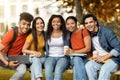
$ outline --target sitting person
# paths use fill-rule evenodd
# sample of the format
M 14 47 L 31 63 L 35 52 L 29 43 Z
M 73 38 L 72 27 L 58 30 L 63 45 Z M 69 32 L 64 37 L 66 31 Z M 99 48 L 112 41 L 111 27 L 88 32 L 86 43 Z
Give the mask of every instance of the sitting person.
M 47 58 L 45 62 L 45 74 L 46 80 L 62 80 L 62 75 L 65 70 L 69 67 L 69 57 L 64 55 L 64 46 L 67 45 L 69 46 L 69 42 L 67 42 L 69 36 L 67 36 L 65 25 L 65 22 L 62 16 L 60 15 L 52 15 L 49 20 L 47 30 L 46 37 L 47 35 L 46 52 Z
M 98 21 L 96 17 L 92 14 L 86 14 L 83 18 L 83 22 L 84 26 L 88 29 L 91 35 L 92 39 L 92 51 L 96 50 L 95 51 L 94 53 L 95 55 L 97 51 L 97 56 L 93 57 L 89 62 L 87 62 L 85 66 L 86 68 L 87 73 L 89 80 L 110 80 L 110 78 L 111 74 L 117 70 L 118 68 L 118 63 L 120 63 L 120 60 L 118 56 L 120 55 L 120 40 L 119 42 L 115 35 L 112 31 L 106 28 L 103 28 L 100 24 L 99 26 Z M 98 69 L 100 71 L 99 74 L 98 79 L 97 77 L 97 73 Z M 107 59 L 107 63 L 106 61 Z
M 74 54 L 72 55 L 73 57 L 71 60 L 71 61 L 73 68 L 73 73 L 74 75 L 73 80 L 85 80 L 87 79 L 85 67 L 85 64 L 88 58 L 88 56 L 91 56 L 90 49 L 91 51 L 91 38 L 88 31 L 86 30 L 88 29 L 81 29 L 77 27 L 77 19 L 73 16 L 69 16 L 68 18 L 67 16 L 66 22 L 66 26 L 67 30 L 71 32 L 71 36 L 70 40 L 71 44 L 71 49 L 69 49 L 66 51 L 66 55 L 70 54 Z M 87 54 L 84 56 L 85 55 L 81 56 L 77 56 L 79 55 L 73 56 L 76 54 Z
M 42 74 L 42 64 L 44 64 L 45 60 L 45 53 L 44 55 L 45 51 L 44 49 L 45 45 L 45 40 L 44 36 L 45 38 L 44 34 L 44 30 L 43 32 L 45 25 L 45 24 L 42 18 L 41 17 L 37 17 L 33 20 L 32 29 L 32 33 L 28 35 L 28 38 L 27 36 L 26 41 L 23 47 L 22 52 L 30 55 L 30 62 L 33 64 L 30 66 L 31 74 L 31 80 L 42 80 L 43 75 Z
M 24 12 L 20 14 L 20 18 L 18 28 L 18 33 L 16 39 L 13 43 L 11 48 L 8 47 L 10 47 L 10 43 L 12 40 L 14 36 L 14 30 L 12 29 L 9 30 L 5 35 L 0 43 L 0 59 L 6 66 L 11 68 L 15 68 L 16 72 L 15 73 L 10 79 L 11 80 L 22 80 L 26 72 L 26 65 L 24 64 L 14 63 L 17 61 L 8 61 L 8 56 L 16 56 L 21 55 L 22 51 L 22 47 L 23 47 L 25 41 L 28 34 L 28 32 L 30 29 L 31 21 L 33 20 L 33 16 L 30 14 L 26 12 Z M 4 55 L 5 54 L 7 55 Z

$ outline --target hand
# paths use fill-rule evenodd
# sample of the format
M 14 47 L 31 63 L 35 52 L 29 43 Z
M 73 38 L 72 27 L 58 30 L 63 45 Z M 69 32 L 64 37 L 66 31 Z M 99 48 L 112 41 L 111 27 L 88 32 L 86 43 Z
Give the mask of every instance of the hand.
M 101 56 L 97 56 L 92 58 L 95 62 L 102 63 L 104 60 L 105 59 Z
M 67 55 L 75 52 L 73 51 L 75 50 L 69 49 L 67 51 L 66 49 L 65 55 Z
M 101 63 L 102 61 L 102 63 L 109 59 L 111 56 L 112 58 L 112 54 L 105 54 L 107 55 L 99 56 L 98 56 L 92 59 L 95 60 L 97 62 Z
M 8 61 L 8 66 L 12 68 L 16 68 L 19 64 L 19 62 L 17 61 L 10 61 L 9 63 Z
M 41 55 L 41 53 L 39 52 L 35 52 L 34 55 L 36 57 L 40 57 Z

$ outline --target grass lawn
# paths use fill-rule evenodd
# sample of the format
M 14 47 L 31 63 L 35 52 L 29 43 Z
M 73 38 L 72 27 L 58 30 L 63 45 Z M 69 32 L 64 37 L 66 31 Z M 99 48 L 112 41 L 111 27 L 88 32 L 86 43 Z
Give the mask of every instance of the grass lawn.
M 13 75 L 15 71 L 13 70 L 4 69 L 0 69 L 0 80 L 9 80 L 9 78 Z M 68 73 L 64 72 L 63 76 L 63 80 L 73 80 L 73 74 L 72 73 Z M 25 76 L 23 80 L 30 80 L 30 75 L 29 71 L 27 71 Z M 118 76 L 112 75 L 110 80 L 120 80 L 120 76 Z M 45 80 L 45 77 L 43 77 L 43 80 Z M 44 72 L 43 73 L 44 75 Z
M 4 69 L 0 69 L 0 80 L 9 80 L 9 78 L 13 75 L 15 71 L 13 70 Z M 74 80 L 72 79 L 73 75 L 72 73 L 64 73 L 63 76 L 63 80 Z M 30 75 L 29 71 L 27 71 L 25 76 L 23 80 L 30 80 Z M 45 77 L 43 77 L 43 80 L 45 80 Z M 44 75 L 44 72 L 43 73 Z

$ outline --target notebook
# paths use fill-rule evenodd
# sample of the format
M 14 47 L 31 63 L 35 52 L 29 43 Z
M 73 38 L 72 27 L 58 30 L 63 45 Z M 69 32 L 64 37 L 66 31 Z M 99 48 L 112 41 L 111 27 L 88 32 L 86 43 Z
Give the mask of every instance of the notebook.
M 13 60 L 17 61 L 21 64 L 29 64 L 30 63 L 29 60 L 29 56 L 27 55 L 20 55 L 16 56 L 8 56 L 8 60 L 13 61 L 11 60 L 15 61 Z
M 69 56 L 87 56 L 87 54 L 79 54 L 75 53 L 73 54 L 69 54 Z

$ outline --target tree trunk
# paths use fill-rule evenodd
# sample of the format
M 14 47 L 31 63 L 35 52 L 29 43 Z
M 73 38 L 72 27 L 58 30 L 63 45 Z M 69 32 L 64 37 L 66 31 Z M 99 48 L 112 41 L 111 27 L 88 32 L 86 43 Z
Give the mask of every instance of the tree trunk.
M 104 27 L 111 29 L 116 35 L 119 40 L 120 40 L 120 34 L 119 33 L 120 29 L 116 24 L 115 22 L 107 23 L 108 22 L 103 22 L 99 21 L 99 24 L 103 26 Z
M 81 0 L 74 0 L 76 12 L 76 17 L 79 23 L 80 21 L 80 24 L 83 16 L 83 13 L 81 12 L 83 12 L 81 4 Z

